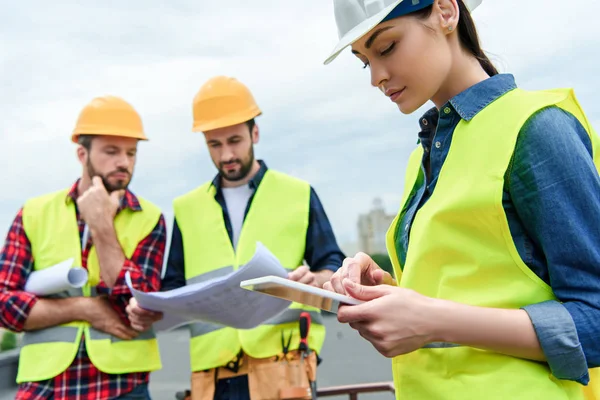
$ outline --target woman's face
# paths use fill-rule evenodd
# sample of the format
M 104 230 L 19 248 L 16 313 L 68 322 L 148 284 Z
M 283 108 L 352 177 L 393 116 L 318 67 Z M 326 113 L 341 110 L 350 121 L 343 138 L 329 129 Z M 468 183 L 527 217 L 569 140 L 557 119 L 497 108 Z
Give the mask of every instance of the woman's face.
M 410 15 L 397 18 L 378 25 L 352 45 L 352 52 L 370 69 L 372 85 L 377 87 L 396 104 L 405 115 L 415 111 L 438 93 L 449 75 L 452 62 L 452 52 L 446 35 L 448 22 L 439 3 L 452 3 L 451 0 L 435 2 L 431 15 L 426 19 L 419 19 Z

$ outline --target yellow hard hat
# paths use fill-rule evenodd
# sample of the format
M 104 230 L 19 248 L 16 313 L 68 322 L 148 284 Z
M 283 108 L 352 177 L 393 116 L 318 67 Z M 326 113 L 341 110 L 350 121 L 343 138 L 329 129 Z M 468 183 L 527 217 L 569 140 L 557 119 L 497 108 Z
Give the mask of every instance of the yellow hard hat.
M 216 76 L 207 81 L 200 89 L 193 101 L 193 131 L 196 132 L 201 131 L 201 132 L 238 124 L 243 123 L 258 116 L 262 113 L 249 89 L 235 78 L 223 76 Z
M 137 112 L 131 105 L 121 98 L 114 96 L 105 96 L 95 98 L 88 104 L 83 109 L 80 113 L 74 130 L 72 134 L 72 141 L 77 143 L 79 135 L 102 135 L 117 136 L 135 138 L 141 140 L 148 140 L 144 133 L 141 118 Z

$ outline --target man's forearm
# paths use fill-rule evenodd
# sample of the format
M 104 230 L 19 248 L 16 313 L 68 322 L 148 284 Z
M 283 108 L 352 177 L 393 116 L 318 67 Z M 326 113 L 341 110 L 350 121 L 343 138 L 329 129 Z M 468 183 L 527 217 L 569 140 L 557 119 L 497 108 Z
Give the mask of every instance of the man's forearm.
M 51 327 L 75 321 L 88 321 L 87 312 L 89 305 L 88 298 L 82 297 L 75 297 L 63 299 L 39 299 L 32 308 L 25 322 L 24 331 L 32 331 Z
M 120 245 L 117 238 L 112 221 L 107 222 L 97 227 L 90 227 L 91 232 L 98 259 L 100 270 L 100 275 L 105 284 L 110 288 L 113 287 L 119 276 L 125 262 L 126 258 Z
M 316 282 L 318 287 L 322 288 L 325 282 L 328 282 L 334 273 L 333 271 L 326 269 L 322 270 L 321 270 L 314 273 Z

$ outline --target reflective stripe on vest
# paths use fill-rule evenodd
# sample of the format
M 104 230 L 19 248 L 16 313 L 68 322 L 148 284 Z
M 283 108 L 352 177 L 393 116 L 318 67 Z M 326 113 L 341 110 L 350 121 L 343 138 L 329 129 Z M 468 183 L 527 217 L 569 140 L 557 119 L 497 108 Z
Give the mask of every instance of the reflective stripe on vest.
M 215 270 L 200 274 L 200 275 L 192 277 L 186 280 L 186 284 L 189 285 L 208 281 L 213 279 L 222 277 L 234 272 L 234 266 L 227 266 Z M 287 271 L 290 272 L 294 270 L 294 268 L 286 268 Z
M 203 273 L 186 280 L 186 284 L 189 285 L 197 283 L 205 282 L 213 279 L 222 277 L 234 272 L 234 268 L 235 267 L 231 266 L 224 267 Z
M 83 334 L 86 338 L 85 343 L 88 355 L 93 364 L 101 371 L 111 374 L 123 374 L 132 372 L 153 371 L 161 367 L 158 345 L 154 332 L 144 332 L 133 340 L 122 340 L 91 328 L 88 323 L 78 321 L 32 332 L 25 332 L 20 355 L 17 383 L 29 382 L 50 379 L 62 373 L 73 361 L 77 353 Z M 27 201 L 23 208 L 23 227 L 31 243 L 32 255 L 34 260 L 34 270 L 44 269 L 70 258 L 74 259 L 74 266 L 81 266 L 81 248 L 80 237 L 73 201 L 67 199 L 68 189 L 38 197 Z M 115 232 L 126 257 L 131 257 L 139 242 L 149 235 L 157 223 L 161 214 L 157 207 L 143 199 L 138 197 L 143 211 L 123 210 L 114 219 Z M 74 289 L 49 296 L 50 299 L 86 296 L 96 296 L 96 288 L 89 283 L 99 281 L 99 264 L 93 245 L 88 255 L 88 282 L 82 289 Z
M 305 182 L 273 170 L 267 170 L 255 194 L 241 231 L 236 252 L 232 246 L 223 219 L 222 209 L 214 197 L 216 192 L 214 186 L 209 182 L 174 201 L 175 218 L 181 231 L 183 244 L 186 282 L 190 284 L 222 276 L 235 270 L 249 260 L 254 254 L 257 242 L 261 242 L 276 256 L 284 268 L 290 272 L 303 264 L 310 203 L 310 185 Z M 248 355 L 257 358 L 271 357 L 281 352 L 281 330 L 287 335 L 291 329 L 297 333 L 292 337 L 290 349 L 297 348 L 299 341 L 297 332 L 299 312 L 304 310 L 312 312 L 313 318 L 308 340 L 312 348 L 320 352 L 325 336 L 325 327 L 321 325 L 320 310 L 293 302 L 289 310 L 265 324 L 253 329 L 238 330 L 208 323 L 194 323 L 190 327 L 192 337 L 190 345 L 192 371 L 204 370 L 224 365 L 234 358 L 242 348 Z
M 421 173 L 422 147 L 412 153 L 408 167 L 401 210 L 388 231 L 387 244 L 399 285 L 429 296 L 477 306 L 516 309 L 526 305 L 555 299 L 552 289 L 531 271 L 520 257 L 514 244 L 502 205 L 504 176 L 510 162 L 521 127 L 533 113 L 547 106 L 556 105 L 572 113 L 588 131 L 592 140 L 595 164 L 600 167 L 599 138 L 591 128 L 571 90 L 531 92 L 515 89 L 488 105 L 469 122 L 461 120 L 455 130 L 450 151 L 445 161 L 433 194 L 415 216 L 410 232 L 410 239 L 404 268 L 399 263 L 395 247 L 395 236 L 404 206 Z M 393 371 L 398 399 L 518 399 L 582 399 L 582 386 L 574 382 L 554 378 L 547 364 L 465 346 L 447 343 L 431 343 L 423 348 L 394 358 Z
M 72 343 L 76 341 L 79 328 L 68 326 L 57 326 L 38 331 L 25 332 L 23 336 L 22 345 L 25 346 L 35 344 L 58 342 Z M 123 341 L 123 339 L 119 338 L 92 328 L 90 328 L 90 339 L 95 340 L 110 340 L 113 342 Z M 151 330 L 142 332 L 132 340 L 147 340 L 156 338 L 155 333 Z
M 300 317 L 300 313 L 306 311 L 302 309 L 288 309 L 281 314 L 265 322 L 265 325 L 276 325 L 292 323 L 298 323 Z M 197 337 L 224 328 L 224 326 L 215 324 L 200 322 L 202 323 L 195 323 L 190 325 L 190 329 L 191 337 Z M 313 311 L 309 311 L 311 318 L 311 324 L 316 324 L 323 325 L 323 318 L 321 314 Z

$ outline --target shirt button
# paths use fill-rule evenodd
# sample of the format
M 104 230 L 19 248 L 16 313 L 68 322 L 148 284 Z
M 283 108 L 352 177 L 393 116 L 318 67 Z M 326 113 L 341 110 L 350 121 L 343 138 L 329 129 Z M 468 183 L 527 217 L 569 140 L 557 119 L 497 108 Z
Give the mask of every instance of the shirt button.
M 405 231 L 408 231 L 409 227 L 409 226 L 407 223 L 404 228 Z
M 438 150 L 441 146 L 441 143 L 438 141 L 436 141 L 435 146 Z
M 448 107 L 446 107 L 445 106 L 444 111 L 445 114 L 449 114 L 451 111 L 452 110 Z
M 423 118 L 422 120 L 422 124 L 426 126 L 428 125 L 428 123 L 427 119 Z

